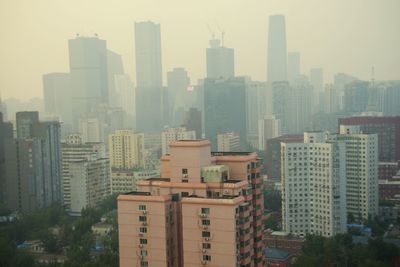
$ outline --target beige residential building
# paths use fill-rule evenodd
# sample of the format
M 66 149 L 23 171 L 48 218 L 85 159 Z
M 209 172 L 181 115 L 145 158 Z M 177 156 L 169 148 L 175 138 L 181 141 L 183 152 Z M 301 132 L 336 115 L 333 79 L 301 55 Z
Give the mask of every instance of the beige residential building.
M 139 167 L 144 167 L 144 135 L 141 133 L 136 133 L 131 130 L 118 130 L 114 133 L 109 135 L 109 153 L 111 165 L 112 169 L 126 170 L 130 170 Z
M 217 137 L 217 150 L 221 152 L 239 152 L 240 150 L 240 136 L 236 133 L 230 132 L 226 132 L 228 133 L 218 134 Z
M 261 169 L 261 161 L 255 153 L 243 152 L 212 152 L 209 140 L 193 140 L 191 141 L 175 141 L 170 143 L 170 153 L 161 157 L 161 178 L 151 178 L 138 182 L 138 191 L 120 195 L 118 199 L 118 211 L 120 266 L 190 267 L 205 266 L 221 267 L 232 266 L 264 266 L 263 221 L 263 199 Z

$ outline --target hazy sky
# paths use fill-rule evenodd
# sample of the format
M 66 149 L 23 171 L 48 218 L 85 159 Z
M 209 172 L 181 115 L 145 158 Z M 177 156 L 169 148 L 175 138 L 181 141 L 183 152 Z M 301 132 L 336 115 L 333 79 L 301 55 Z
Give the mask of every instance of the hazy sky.
M 122 55 L 126 72 L 135 80 L 133 27 L 134 21 L 151 20 L 161 23 L 163 72 L 165 84 L 165 73 L 175 67 L 183 67 L 187 69 L 193 82 L 205 76 L 205 49 L 211 36 L 207 24 L 219 35 L 218 26 L 225 31 L 225 45 L 235 49 L 236 75 L 248 74 L 255 80 L 266 80 L 266 56 L 268 16 L 272 14 L 285 14 L 286 20 L 288 51 L 300 51 L 302 64 L 301 69 L 302 73 L 308 73 L 311 67 L 323 67 L 325 71 L 325 80 L 329 82 L 335 72 L 345 72 L 363 79 L 370 79 L 371 67 L 375 66 L 375 79 L 400 79 L 400 0 L 394 0 L 246 0 L 69 0 L 0 0 L 0 90 L 3 97 L 17 97 L 25 99 L 35 96 L 42 97 L 42 74 L 53 72 L 65 72 L 69 70 L 67 40 L 73 38 L 78 33 L 91 36 L 95 33 L 107 41 L 108 48 Z

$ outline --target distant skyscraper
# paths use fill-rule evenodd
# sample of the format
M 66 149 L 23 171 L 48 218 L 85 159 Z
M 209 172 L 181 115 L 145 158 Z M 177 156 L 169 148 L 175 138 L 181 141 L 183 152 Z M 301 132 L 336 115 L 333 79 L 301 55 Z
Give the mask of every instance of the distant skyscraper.
M 210 42 L 210 47 L 206 49 L 207 71 L 207 78 L 227 78 L 234 77 L 234 49 L 225 47 L 221 45 L 220 40 L 216 39 L 212 39 Z
M 267 111 L 266 107 L 267 105 L 266 100 L 267 102 L 267 91 L 265 82 L 249 81 L 246 87 L 246 96 L 247 104 L 246 102 L 247 111 L 246 109 L 247 135 L 247 141 L 253 148 L 257 148 L 258 136 L 258 121 L 266 115 Z
M 323 73 L 323 69 L 321 68 L 312 68 L 310 71 L 310 82 L 311 84 L 317 92 L 319 92 L 323 91 L 324 87 Z
M 343 107 L 344 111 L 353 114 L 359 114 L 363 112 L 367 111 L 368 102 L 369 98 L 368 94 L 369 90 L 369 83 L 365 81 L 353 81 L 345 85 L 343 103 Z
M 268 47 L 267 75 L 267 82 L 283 81 L 287 81 L 287 51 L 286 40 L 285 17 L 282 15 L 274 15 L 269 17 Z
M 299 77 L 301 72 L 300 71 L 300 53 L 298 52 L 289 52 L 288 54 L 287 65 L 288 71 L 287 69 L 288 81 L 289 81 L 292 86 Z
M 116 90 L 116 75 L 123 75 L 124 73 L 124 69 L 122 60 L 121 55 L 118 54 L 110 50 L 107 50 L 107 60 L 108 82 L 108 87 L 109 103 L 108 101 L 109 106 L 114 107 L 122 107 L 118 105 L 118 96 Z
M 246 91 L 247 81 L 245 77 L 234 77 L 236 78 L 224 79 L 205 79 L 204 84 L 204 108 L 205 134 L 206 138 L 210 140 L 212 145 L 212 149 L 217 149 L 217 134 L 228 132 L 235 132 L 239 134 L 242 147 L 246 141 L 247 126 L 246 119 Z
M 275 117 L 280 120 L 281 124 L 281 128 L 282 134 L 287 134 L 292 132 L 295 125 L 295 119 L 294 117 L 296 109 L 295 100 L 295 92 L 288 82 L 272 82 L 272 112 Z
M 1 92 L 0 94 L 0 113 L 2 113 L 2 116 L 3 120 L 7 120 L 7 108 L 6 104 L 2 101 Z
M 167 87 L 169 103 L 170 123 L 174 126 L 180 126 L 183 120 L 184 113 L 189 107 L 190 101 L 188 98 L 188 88 L 190 84 L 190 79 L 185 69 L 183 68 L 175 68 L 167 73 Z
M 3 120 L 3 116 L 1 112 L 0 113 L 0 202 L 5 203 L 6 185 L 5 161 L 5 144 L 13 141 L 13 128 L 12 124 Z
M 75 130 L 77 130 L 79 117 L 89 112 L 95 112 L 100 105 L 108 104 L 109 99 L 108 88 L 107 48 L 106 41 L 102 40 L 97 37 L 77 37 L 74 39 L 69 40 L 69 55 L 70 67 L 72 104 L 71 108 L 74 114 L 74 124 Z
M 183 124 L 187 130 L 195 131 L 197 140 L 202 138 L 202 112 L 195 108 L 190 108 L 185 114 L 185 116 Z
M 149 21 L 145 22 L 139 22 L 135 23 L 135 45 L 136 67 L 136 79 L 137 83 L 136 94 L 136 125 L 138 130 L 142 132 L 160 132 L 162 125 L 162 117 L 161 113 L 162 101 L 162 76 L 161 53 L 161 42 L 160 25 Z
M 73 122 L 72 117 L 72 99 L 71 90 L 72 92 L 71 83 L 71 75 L 68 73 L 49 73 L 42 76 L 43 82 L 43 88 L 44 104 L 45 112 L 49 115 L 58 115 L 60 118 L 63 124 L 67 124 L 70 128 Z M 65 129 L 64 125 L 61 126 Z
M 125 127 L 130 128 L 135 128 L 136 113 L 135 104 L 135 90 L 134 85 L 130 78 L 126 73 L 122 75 L 115 75 L 114 77 L 115 87 L 115 91 L 117 99 L 117 106 L 122 108 L 128 116 L 128 120 L 126 123 Z
M 390 85 L 385 88 L 383 103 L 383 114 L 386 116 L 400 116 L 400 83 L 392 85 Z

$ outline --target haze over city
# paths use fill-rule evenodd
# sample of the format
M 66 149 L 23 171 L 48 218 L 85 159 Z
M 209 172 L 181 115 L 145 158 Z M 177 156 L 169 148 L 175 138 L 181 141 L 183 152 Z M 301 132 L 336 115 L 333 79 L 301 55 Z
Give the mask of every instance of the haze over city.
M 400 2 L 396 0 L 308 0 L 300 1 L 254 0 L 154 1 L 58 0 L 0 1 L 0 267 L 244 267 L 400 267 Z
M 193 83 L 205 76 L 206 69 L 204 53 L 211 35 L 207 24 L 218 38 L 225 31 L 225 46 L 235 48 L 236 75 L 249 75 L 252 79 L 262 81 L 266 79 L 266 59 L 268 16 L 275 14 L 285 14 L 288 51 L 301 51 L 301 72 L 307 74 L 312 67 L 323 67 L 326 82 L 332 82 L 333 75 L 338 72 L 345 72 L 364 80 L 370 80 L 372 67 L 374 65 L 376 80 L 399 79 L 400 56 L 397 50 L 400 45 L 399 29 L 400 25 L 400 2 L 396 0 L 378 1 L 379 0 L 331 1 L 308 0 L 304 1 L 225 0 L 217 1 L 210 0 L 202 1 L 121 1 L 90 0 L 86 1 L 21 0 L 15 1 L 2 0 L 0 4 L 0 40 L 2 48 L 0 52 L 0 89 L 3 98 L 14 97 L 25 99 L 33 97 L 42 97 L 42 75 L 51 72 L 63 72 L 69 69 L 68 56 L 68 39 L 73 39 L 76 33 L 86 36 L 92 36 L 96 33 L 107 42 L 108 48 L 122 55 L 126 71 L 135 82 L 133 25 L 135 21 L 151 20 L 161 24 L 163 75 L 166 84 L 166 72 L 175 67 L 183 67 L 187 69 Z

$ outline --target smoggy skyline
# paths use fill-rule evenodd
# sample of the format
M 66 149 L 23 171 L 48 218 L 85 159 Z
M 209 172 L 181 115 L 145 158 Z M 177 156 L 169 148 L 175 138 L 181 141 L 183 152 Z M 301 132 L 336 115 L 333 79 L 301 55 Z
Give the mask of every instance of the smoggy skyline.
M 134 28 L 134 21 L 151 20 L 161 24 L 162 65 L 163 79 L 165 85 L 167 72 L 175 67 L 186 68 L 193 83 L 206 75 L 206 62 L 205 50 L 211 35 L 207 25 L 220 37 L 220 29 L 225 32 L 225 45 L 235 49 L 235 75 L 249 75 L 255 80 L 265 81 L 266 77 L 268 16 L 275 14 L 285 14 L 288 52 L 297 51 L 301 52 L 301 73 L 308 74 L 310 68 L 320 67 L 324 69 L 325 82 L 331 82 L 334 74 L 338 72 L 344 72 L 366 80 L 371 79 L 371 67 L 375 66 L 375 79 L 380 80 L 400 79 L 400 54 L 398 50 L 400 46 L 400 19 L 397 15 L 400 9 L 400 2 L 395 0 L 380 1 L 376 0 L 328 1 L 309 0 L 300 2 L 286 1 L 237 0 L 205 1 L 109 1 L 101 0 L 75 1 L 44 0 L 34 1 L 24 0 L 12 1 L 2 0 L 0 4 L 0 90 L 3 98 L 14 97 L 25 99 L 32 97 L 42 97 L 42 74 L 54 72 L 67 72 L 69 68 L 68 51 L 68 39 L 74 38 L 76 34 L 92 36 L 96 33 L 107 42 L 108 49 L 122 55 L 125 69 L 135 83 Z

